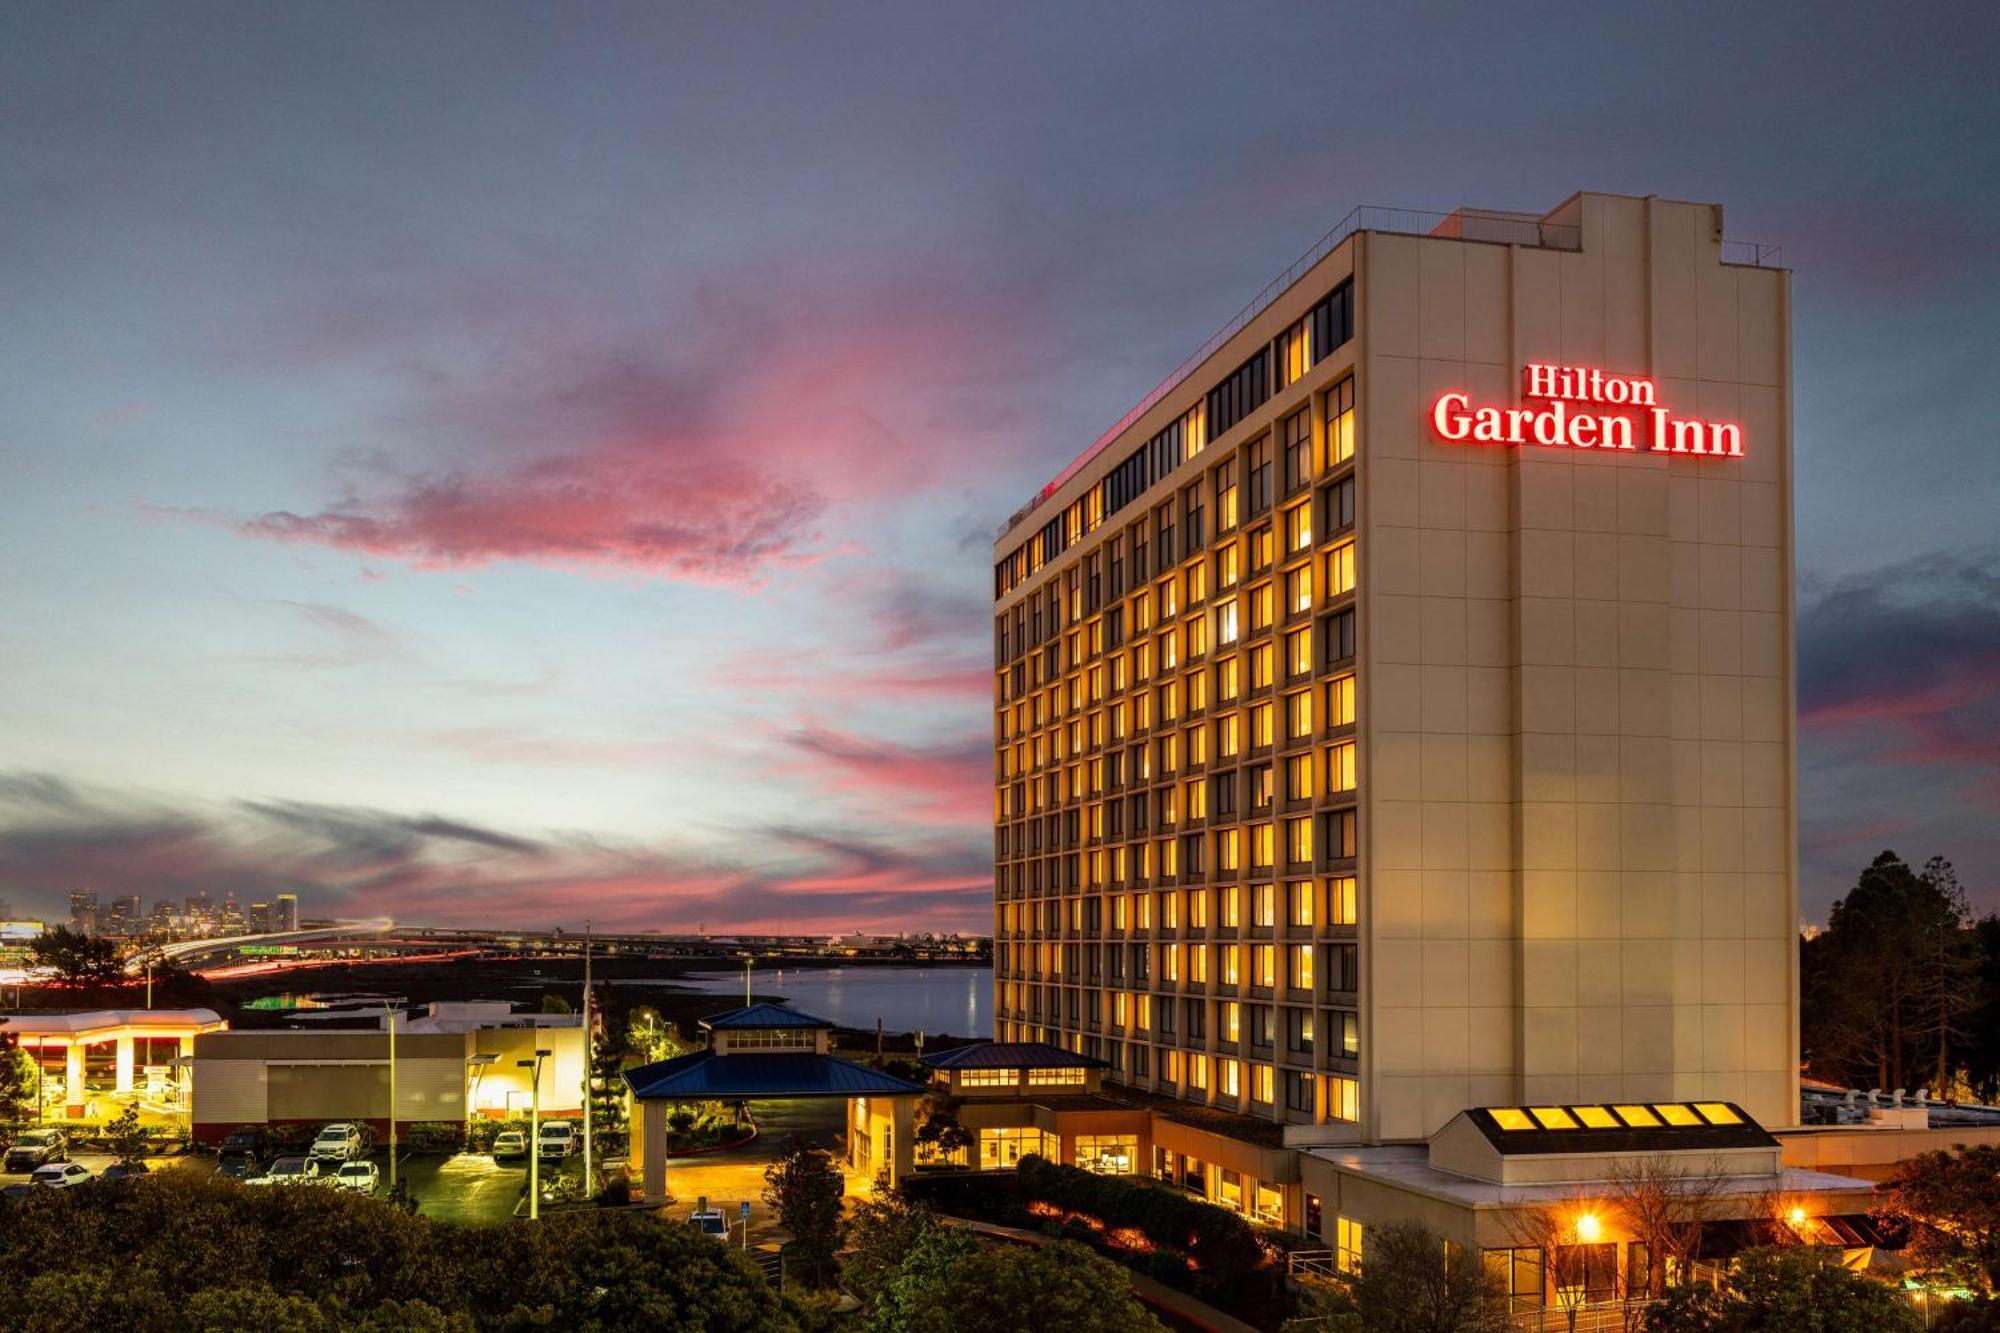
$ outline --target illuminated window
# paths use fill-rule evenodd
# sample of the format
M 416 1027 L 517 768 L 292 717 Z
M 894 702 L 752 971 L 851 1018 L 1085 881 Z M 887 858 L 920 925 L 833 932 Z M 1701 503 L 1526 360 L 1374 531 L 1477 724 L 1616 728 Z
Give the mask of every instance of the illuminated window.
M 1219 605 L 1216 611 L 1217 630 L 1216 635 L 1218 643 L 1225 644 L 1235 643 L 1239 637 L 1238 605 L 1233 598 Z
M 1577 1121 L 1563 1107 L 1531 1107 L 1527 1110 L 1545 1129 L 1556 1130 L 1578 1129 Z
M 1250 684 L 1252 689 L 1268 688 L 1273 683 L 1272 670 L 1272 655 L 1271 644 L 1261 643 L 1253 646 L 1250 651 Z
M 1339 794 L 1354 791 L 1356 786 L 1356 747 L 1352 741 L 1342 741 L 1326 748 L 1326 789 L 1329 794 Z
M 1742 1118 L 1725 1103 L 1695 1103 L 1695 1110 L 1711 1125 L 1733 1125 L 1743 1123 Z
M 1168 982 L 1178 982 L 1180 978 L 1181 947 L 1177 942 L 1162 946 L 1162 978 Z
M 1206 890 L 1192 889 L 1187 892 L 1187 917 L 1190 928 L 1199 930 L 1206 929 L 1208 922 L 1208 894 Z
M 1356 703 L 1355 678 L 1351 673 L 1335 677 L 1327 683 L 1327 701 L 1328 725 L 1332 727 L 1352 726 L 1356 719 Z
M 1270 702 L 1254 704 L 1249 711 L 1250 744 L 1255 748 L 1269 748 L 1273 742 L 1273 711 Z
M 1084 1086 L 1087 1081 L 1087 1071 L 1081 1068 L 1041 1068 L 1028 1070 L 1027 1082 L 1030 1087 Z
M 1359 1273 L 1363 1259 L 1363 1227 L 1359 1222 L 1344 1216 L 1336 1216 L 1336 1259 L 1340 1271 L 1349 1275 Z
M 1241 945 L 1230 943 L 1222 946 L 1220 984 L 1229 987 L 1235 987 L 1240 983 Z
M 1241 753 L 1241 729 L 1239 716 L 1233 713 L 1217 719 L 1215 724 L 1217 753 L 1220 758 L 1231 758 Z
M 1351 876 L 1339 876 L 1327 880 L 1327 896 L 1329 923 L 1337 925 L 1357 925 L 1357 879 Z
M 1240 1041 L 1240 1004 L 1235 1001 L 1226 1001 L 1220 1007 L 1220 1036 L 1223 1042 L 1234 1045 Z
M 1309 610 L 1312 602 L 1312 581 L 1310 565 L 1304 565 L 1285 574 L 1285 606 L 1288 614 L 1298 614 Z
M 1271 927 L 1275 925 L 1276 885 L 1264 884 L 1253 887 L 1251 891 L 1253 913 L 1252 924 L 1259 927 Z
M 1270 870 L 1274 864 L 1275 840 L 1274 829 L 1271 824 L 1256 824 L 1250 829 L 1251 867 L 1255 870 Z
M 985 1170 L 1015 1169 L 1022 1157 L 1029 1155 L 1040 1155 L 1052 1161 L 1059 1161 L 1059 1136 L 1034 1128 L 983 1128 L 978 1131 L 981 1168 Z
M 1329 465 L 1336 465 L 1352 457 L 1355 449 L 1354 392 L 1353 380 L 1344 381 L 1328 393 L 1326 406 L 1327 422 L 1327 449 Z
M 1326 1080 L 1328 1119 L 1345 1122 L 1357 1122 L 1359 1118 L 1359 1080 L 1345 1076 L 1331 1076 Z
M 1187 1057 L 1187 1082 L 1190 1088 L 1206 1092 L 1209 1086 L 1209 1058 L 1206 1054 L 1194 1053 Z
M 1525 1112 L 1517 1108 L 1494 1108 L 1490 1112 L 1496 1122 L 1503 1130 L 1514 1131 L 1524 1131 L 1534 1129 L 1536 1125 Z
M 1271 566 L 1273 557 L 1272 534 L 1270 527 L 1266 525 L 1253 530 L 1249 535 L 1250 567 L 1252 573 L 1262 572 Z
M 1308 737 L 1313 733 L 1313 693 L 1309 690 L 1302 690 L 1285 696 L 1287 735 L 1293 739 Z
M 1286 887 L 1288 924 L 1295 926 L 1311 926 L 1314 920 L 1314 899 L 1313 886 L 1310 881 L 1289 882 Z
M 1194 984 L 1205 984 L 1207 980 L 1208 946 L 1200 944 L 1189 945 L 1189 981 Z
M 1611 1113 L 1601 1106 L 1579 1106 L 1570 1108 L 1578 1119 L 1585 1127 L 1593 1129 L 1611 1129 L 1619 1127 L 1618 1121 Z
M 1270 584 L 1266 583 L 1250 590 L 1248 595 L 1250 627 L 1253 631 L 1260 631 L 1269 627 L 1273 621 L 1273 592 Z
M 1265 1064 L 1253 1064 L 1251 1068 L 1251 1096 L 1253 1101 L 1268 1105 L 1274 1102 L 1275 1087 L 1274 1070 L 1272 1066 Z
M 1217 1090 L 1223 1096 L 1233 1098 L 1240 1096 L 1240 1062 L 1233 1058 L 1224 1057 L 1216 1060 L 1217 1076 Z
M 1284 518 L 1285 543 L 1288 554 L 1297 554 L 1310 546 L 1313 537 L 1312 508 L 1310 504 L 1302 504 L 1286 511 Z
M 1217 663 L 1215 670 L 1216 678 L 1216 694 L 1219 701 L 1228 702 L 1237 699 L 1240 693 L 1239 660 L 1234 657 L 1228 657 Z
M 1687 1106 L 1676 1104 L 1652 1104 L 1652 1108 L 1669 1126 L 1688 1127 L 1699 1125 L 1701 1121 Z
M 1310 673 L 1312 669 L 1312 639 L 1310 627 L 1290 631 L 1285 638 L 1287 676 L 1296 678 Z
M 1235 871 L 1241 868 L 1242 843 L 1240 830 L 1233 828 L 1219 831 L 1214 835 L 1216 870 L 1223 872 Z
M 1290 972 L 1290 984 L 1294 989 L 1311 990 L 1313 985 L 1313 946 L 1305 943 L 1291 947 Z
M 1313 822 L 1310 816 L 1298 816 L 1286 820 L 1287 864 L 1294 867 L 1309 867 L 1313 859 Z
M 1219 890 L 1219 923 L 1224 929 L 1234 930 L 1240 925 L 1241 913 L 1240 889 L 1235 886 L 1228 886 Z
M 1267 944 L 1257 944 L 1252 947 L 1252 966 L 1251 985 L 1265 988 L 1276 988 L 1276 963 L 1274 946 Z
M 1019 1071 L 1011 1068 L 998 1069 L 967 1069 L 959 1071 L 958 1082 L 961 1088 L 980 1088 L 1015 1087 L 1019 1080 Z
M 1100 1174 L 1125 1175 L 1134 1174 L 1138 1153 L 1138 1140 L 1136 1135 L 1079 1135 L 1076 1139 L 1075 1166 Z
M 1328 596 L 1337 596 L 1352 591 L 1355 585 L 1355 543 L 1350 539 L 1331 548 L 1326 554 L 1326 589 Z

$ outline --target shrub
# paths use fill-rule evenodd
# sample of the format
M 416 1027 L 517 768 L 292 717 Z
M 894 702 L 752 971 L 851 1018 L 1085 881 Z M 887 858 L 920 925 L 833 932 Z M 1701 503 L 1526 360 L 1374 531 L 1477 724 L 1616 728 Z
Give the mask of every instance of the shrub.
M 401 1127 L 400 1135 L 402 1143 L 411 1151 L 422 1153 L 450 1154 L 463 1151 L 467 1138 L 465 1126 L 459 1122 L 432 1122 L 409 1123 Z

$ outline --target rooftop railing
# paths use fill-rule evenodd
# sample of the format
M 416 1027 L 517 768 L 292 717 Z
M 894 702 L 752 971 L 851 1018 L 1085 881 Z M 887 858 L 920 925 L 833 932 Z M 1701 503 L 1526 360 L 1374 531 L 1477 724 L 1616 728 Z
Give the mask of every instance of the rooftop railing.
M 1355 207 L 1290 266 L 1270 282 L 1104 432 L 1072 462 L 999 526 L 1000 536 L 1022 521 L 1150 410 L 1179 387 L 1203 363 L 1342 242 L 1358 232 L 1371 231 L 1446 237 L 1472 241 L 1574 251 L 1580 249 L 1580 227 L 1548 223 L 1532 215 L 1465 209 L 1447 212 L 1363 205 Z M 1724 240 L 1723 262 L 1762 267 L 1776 267 L 1781 254 L 1779 246 Z

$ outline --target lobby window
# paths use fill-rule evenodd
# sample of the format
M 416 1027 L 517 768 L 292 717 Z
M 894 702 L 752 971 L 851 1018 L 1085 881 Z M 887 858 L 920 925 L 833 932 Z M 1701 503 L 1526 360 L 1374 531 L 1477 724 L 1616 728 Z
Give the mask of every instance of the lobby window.
M 1355 542 L 1350 539 L 1337 544 L 1326 552 L 1326 588 L 1329 598 L 1353 591 L 1355 584 Z
M 1292 989 L 1303 990 L 1311 990 L 1313 985 L 1313 946 L 1308 944 L 1291 946 L 1289 964 L 1290 971 L 1289 982 Z
M 1341 925 L 1357 925 L 1357 879 L 1352 876 L 1336 876 L 1327 881 L 1328 924 Z
M 1285 573 L 1285 603 L 1288 616 L 1299 614 L 1309 611 L 1312 601 L 1312 567 L 1308 564 Z
M 1136 1135 L 1079 1135 L 1076 1140 L 1076 1166 L 1099 1174 L 1128 1175 L 1135 1173 L 1138 1152 L 1138 1140 Z
M 1355 446 L 1354 383 L 1350 377 L 1327 393 L 1326 416 L 1328 466 L 1332 467 L 1353 457 Z
M 1326 747 L 1327 794 L 1339 794 L 1351 792 L 1356 788 L 1356 747 L 1353 741 L 1342 741 Z
M 1311 926 L 1314 920 L 1314 885 L 1309 881 L 1294 881 L 1286 884 L 1287 922 L 1293 926 Z
M 1294 739 L 1308 737 L 1313 733 L 1313 691 L 1302 690 L 1285 696 L 1287 736 Z
M 1079 1068 L 1040 1068 L 1028 1070 L 1027 1081 L 1028 1087 L 1083 1087 L 1087 1081 L 1086 1070 Z
M 1359 1273 L 1363 1260 L 1364 1237 L 1362 1224 L 1343 1215 L 1336 1217 L 1336 1262 L 1341 1272 L 1352 1275 Z
M 1311 817 L 1302 815 L 1285 820 L 1287 861 L 1290 867 L 1310 867 L 1313 859 L 1313 822 Z
M 1355 676 L 1351 673 L 1334 677 L 1327 684 L 1327 719 L 1329 727 L 1336 728 L 1354 725 L 1357 716 Z
M 1309 409 L 1301 409 L 1285 419 L 1280 428 L 1283 455 L 1284 485 L 1287 494 L 1302 488 L 1310 477 L 1311 430 Z M 1290 541 L 1290 520 L 1309 509 L 1307 505 L 1287 514 L 1288 550 L 1301 550 L 1303 544 Z M 1310 542 L 1310 524 L 1306 528 L 1306 541 Z
M 1328 1077 L 1326 1083 L 1327 1102 L 1326 1113 L 1329 1119 L 1346 1122 L 1357 1122 L 1359 1118 L 1359 1081 L 1351 1077 L 1337 1075 Z
M 1013 1169 L 1022 1157 L 1032 1154 L 1059 1161 L 1059 1138 L 1036 1128 L 1009 1128 L 985 1128 L 978 1131 L 981 1168 L 985 1170 Z

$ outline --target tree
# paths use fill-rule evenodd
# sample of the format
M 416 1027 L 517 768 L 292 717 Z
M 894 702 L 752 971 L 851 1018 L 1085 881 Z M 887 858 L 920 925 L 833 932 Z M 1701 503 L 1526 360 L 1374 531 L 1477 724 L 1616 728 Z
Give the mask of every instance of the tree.
M 1600 1219 L 1603 1203 L 1580 1193 L 1546 1204 L 1509 1213 L 1506 1224 L 1516 1246 L 1541 1251 L 1553 1307 L 1565 1317 L 1568 1329 L 1576 1330 L 1580 1313 L 1592 1297 L 1592 1256 L 1604 1252 L 1585 1235 L 1591 1224 L 1586 1219 Z M 1615 1286 L 1615 1272 L 1607 1276 Z
M 872 1196 L 855 1204 L 848 1234 L 849 1248 L 843 1260 L 843 1283 L 871 1306 L 876 1303 L 920 1241 L 943 1224 L 933 1210 L 889 1185 L 886 1168 L 877 1178 Z
M 2000 1294 L 2000 1146 L 1981 1144 L 1950 1151 L 1927 1152 L 1902 1162 L 1887 1182 L 1888 1198 L 1885 1212 L 1908 1223 L 1913 1231 L 1904 1255 L 1917 1270 L 1986 1295 Z
M 118 945 L 112 939 L 76 932 L 65 926 L 58 926 L 43 932 L 30 944 L 32 966 L 51 970 L 58 984 L 76 987 L 96 985 L 123 978 Z
M 540 1007 L 540 1013 L 554 1015 L 568 1015 L 574 1013 L 574 1009 L 566 998 L 558 994 L 550 993 L 543 996 Z
M 1646 1311 L 1644 1327 L 1648 1333 L 1902 1333 L 1922 1329 L 1922 1322 L 1907 1299 L 1886 1284 L 1845 1269 L 1836 1253 L 1816 1247 L 1795 1246 L 1782 1249 L 1756 1248 L 1744 1251 L 1717 1286 L 1693 1285 L 1672 1287 Z
M 136 1108 L 128 1106 L 121 1114 L 106 1124 L 105 1131 L 111 1150 L 119 1162 L 128 1165 L 140 1162 L 144 1157 L 150 1142 L 150 1131 L 140 1125 Z
M 18 1038 L 13 1034 L 0 1029 L 0 1121 L 17 1126 L 25 1117 L 28 1108 L 34 1103 L 37 1092 L 36 1072 L 31 1058 L 19 1049 Z
M 1967 1014 L 1966 1035 L 1961 1044 L 1961 1057 L 1970 1091 L 1980 1101 L 1990 1103 L 2000 1098 L 2000 915 L 1989 915 L 1972 926 L 1973 949 L 1979 961 L 1974 1008 Z
M 948 1163 L 964 1164 L 964 1154 L 978 1143 L 976 1134 L 964 1127 L 957 1118 L 958 1099 L 935 1093 L 927 1097 L 921 1108 L 924 1114 L 913 1135 L 913 1143 L 935 1155 L 936 1159 Z
M 867 1333 L 1017 1333 L 1026 1326 L 1079 1333 L 1161 1333 L 1162 1327 L 1132 1295 L 1129 1273 L 1074 1242 L 1056 1241 L 1044 1247 L 983 1245 L 969 1231 L 909 1212 L 902 1220 L 918 1222 L 910 1248 L 873 1293 Z
M 1686 1274 L 1699 1255 L 1703 1224 L 1711 1217 L 1724 1173 L 1713 1162 L 1702 1171 L 1682 1171 L 1665 1158 L 1651 1158 L 1613 1168 L 1610 1196 L 1633 1239 L 1644 1245 L 1648 1268 L 1643 1283 L 1632 1283 L 1626 1294 L 1631 1298 L 1661 1295 L 1671 1274 Z
M 841 1239 L 841 1199 L 845 1185 L 840 1172 L 828 1154 L 817 1149 L 795 1134 L 787 1138 L 781 1158 L 766 1168 L 763 1198 L 793 1237 L 789 1253 L 804 1280 L 813 1285 L 825 1285 L 833 1277 L 833 1261 Z
M 1978 999 L 1978 963 L 1964 894 L 1949 863 L 1935 857 L 1916 873 L 1891 851 L 1883 851 L 1863 873 L 1853 889 L 1833 906 L 1827 930 L 1801 945 L 1802 1041 L 1813 1070 L 1836 1081 L 1885 1089 L 1914 1088 L 1921 1082 L 1942 1090 L 1953 1081 L 1954 1046 L 1962 1047 L 1972 1006 Z
M 1369 1236 L 1366 1262 L 1348 1284 L 1348 1296 L 1361 1327 L 1372 1333 L 1504 1333 L 1509 1326 L 1507 1293 L 1496 1277 L 1489 1274 L 1477 1252 L 1463 1247 L 1447 1247 L 1439 1236 L 1420 1225 L 1398 1224 L 1375 1229 Z

